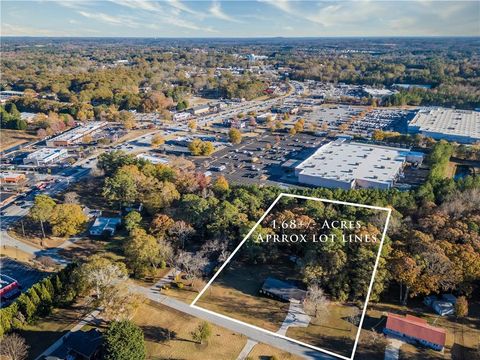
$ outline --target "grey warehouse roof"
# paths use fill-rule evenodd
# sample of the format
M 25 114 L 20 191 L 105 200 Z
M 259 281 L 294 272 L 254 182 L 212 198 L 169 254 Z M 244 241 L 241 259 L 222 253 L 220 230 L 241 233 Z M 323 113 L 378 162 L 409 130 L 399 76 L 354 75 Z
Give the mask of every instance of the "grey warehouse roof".
M 315 153 L 296 168 L 301 174 L 346 182 L 350 182 L 357 179 L 373 180 L 376 182 L 381 182 L 390 183 L 400 171 L 407 156 L 410 152 L 404 149 L 351 142 L 348 142 L 343 139 L 337 139 L 337 140 L 326 144 L 317 149 Z
M 442 108 L 437 108 L 433 109 L 424 109 L 419 111 L 415 117 L 409 124 L 409 128 L 416 128 L 420 131 L 442 133 L 448 135 L 457 135 L 480 139 L 480 112 L 468 110 L 461 110 Z

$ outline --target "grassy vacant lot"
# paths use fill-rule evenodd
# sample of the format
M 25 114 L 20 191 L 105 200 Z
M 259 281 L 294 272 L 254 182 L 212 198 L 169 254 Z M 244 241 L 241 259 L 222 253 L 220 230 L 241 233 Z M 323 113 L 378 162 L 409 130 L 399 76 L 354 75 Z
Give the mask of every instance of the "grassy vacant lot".
M 332 303 L 329 307 L 329 314 L 322 317 L 319 321 L 315 320 L 311 321 L 308 327 L 292 327 L 288 329 L 287 336 L 304 342 L 348 357 L 351 353 L 357 331 L 357 327 L 353 325 L 348 321 L 348 317 L 354 314 L 354 307 L 336 303 Z
M 236 334 L 230 331 L 217 326 L 211 325 L 212 335 L 207 344 L 200 345 L 192 340 L 191 332 L 195 330 L 202 321 L 202 320 L 187 315 L 159 304 L 151 302 L 147 302 L 139 308 L 134 318 L 134 322 L 141 327 L 145 335 L 147 350 L 147 358 L 156 360 L 165 359 L 181 359 L 198 360 L 213 359 L 232 360 L 236 359 L 247 340 L 245 336 Z M 170 333 L 170 340 L 168 337 L 168 330 Z
M 41 320 L 34 324 L 25 326 L 25 328 L 19 331 L 19 335 L 25 338 L 26 342 L 30 346 L 28 359 L 34 359 L 68 331 L 89 312 L 79 304 L 70 308 L 60 309 L 55 309 L 51 315 Z
M 19 261 L 29 263 L 34 258 L 31 254 L 24 252 L 21 250 L 17 248 L 6 245 L 3 245 L 0 249 L 0 256 L 6 256 Z
M 412 345 L 408 344 L 401 347 L 400 359 L 457 359 L 461 360 L 474 359 L 480 359 L 480 355 L 478 352 L 480 345 L 480 302 L 471 302 L 469 308 L 469 316 L 463 319 L 458 319 L 453 316 L 447 317 L 441 317 L 436 314 L 419 302 L 411 302 L 408 307 L 398 305 L 382 303 L 378 304 L 371 304 L 367 313 L 367 319 L 380 319 L 385 312 L 393 312 L 401 314 L 408 314 L 423 318 L 427 320 L 429 324 L 443 328 L 447 330 L 446 348 L 443 353 L 424 348 L 418 345 Z
M 273 347 L 269 345 L 260 343 L 255 346 L 246 359 L 253 360 L 267 360 L 274 356 L 279 360 L 301 360 L 302 358 L 292 354 L 283 351 Z
M 225 268 L 216 280 L 198 302 L 197 305 L 220 313 L 259 327 L 273 331 L 277 331 L 285 318 L 290 304 L 261 296 L 259 292 L 264 280 L 269 276 L 276 277 L 282 279 L 288 279 L 285 275 L 294 273 L 288 266 L 288 261 L 278 265 L 247 265 L 240 263 L 233 264 Z
M 11 147 L 18 145 L 38 139 L 37 136 L 27 132 L 28 131 L 14 130 L 2 129 L 0 133 L 0 151 L 3 151 Z

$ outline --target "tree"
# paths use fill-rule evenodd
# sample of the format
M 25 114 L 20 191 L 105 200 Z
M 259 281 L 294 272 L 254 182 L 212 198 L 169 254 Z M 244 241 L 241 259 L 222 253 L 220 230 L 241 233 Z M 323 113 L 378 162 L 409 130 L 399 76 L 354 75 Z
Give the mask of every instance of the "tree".
M 188 123 L 188 128 L 193 132 L 195 132 L 197 129 L 197 121 L 195 120 L 190 120 Z
M 102 315 L 105 319 L 118 321 L 131 319 L 140 305 L 145 301 L 144 297 L 142 295 L 131 292 L 129 288 L 125 284 L 119 283 L 112 287 L 108 297 L 102 302 L 103 310 Z
M 18 334 L 15 333 L 6 335 L 1 341 L 0 352 L 2 359 L 4 355 L 8 360 L 25 360 L 28 356 L 28 351 L 29 347 L 26 343 L 24 338 L 20 337 Z
M 112 201 L 118 202 L 120 205 L 125 204 L 130 204 L 136 201 L 138 194 L 138 186 L 135 176 L 138 172 L 137 168 L 135 172 L 131 166 L 126 165 L 122 167 L 117 171 L 113 177 L 107 177 L 103 190 L 103 195 L 107 200 Z
M 205 142 L 199 139 L 194 139 L 189 143 L 188 147 L 190 151 L 193 156 L 207 156 L 211 154 L 215 151 L 215 148 L 212 142 L 206 141 Z
M 124 220 L 125 228 L 129 231 L 131 231 L 139 226 L 142 220 L 142 217 L 140 213 L 136 211 L 131 211 L 125 216 Z
M 103 305 L 109 301 L 111 294 L 115 292 L 115 286 L 122 284 L 126 286 L 125 282 L 128 280 L 128 273 L 124 263 L 120 262 L 116 262 L 109 258 L 99 255 L 94 255 L 86 262 L 81 265 L 75 272 L 76 285 L 80 292 L 94 295 L 96 305 Z
M 129 111 L 124 110 L 119 112 L 117 116 L 117 120 L 122 123 L 122 124 L 126 130 L 130 130 L 136 127 L 137 125 L 136 120 L 134 114 Z
M 459 317 L 464 317 L 468 315 L 468 302 L 465 296 L 461 296 L 457 298 L 455 305 L 456 316 Z
M 290 128 L 289 133 L 292 137 L 293 136 L 297 134 L 297 129 L 296 131 L 295 127 L 291 127 L 293 128 Z
M 130 237 L 125 244 L 124 250 L 128 261 L 133 268 L 136 275 L 143 275 L 150 268 L 156 269 L 162 258 L 159 245 L 154 236 L 147 234 L 145 230 L 140 228 L 136 228 L 132 230 Z
M 308 287 L 307 293 L 306 297 L 304 301 L 304 307 L 305 311 L 313 316 L 318 320 L 324 319 L 328 317 L 329 309 L 329 301 L 326 297 L 322 288 L 319 287 L 318 284 L 313 284 Z
M 188 108 L 189 104 L 187 100 L 180 100 L 177 104 L 176 109 L 178 110 L 176 111 L 180 111 L 184 110 Z
M 180 247 L 183 248 L 185 247 L 185 241 L 195 234 L 195 231 L 193 227 L 189 224 L 181 220 L 174 222 L 174 223 L 170 228 L 168 232 L 170 236 L 177 240 L 180 244 Z
M 188 144 L 188 148 L 191 153 L 193 156 L 197 156 L 202 155 L 202 147 L 201 147 L 203 142 L 199 139 L 194 139 Z
M 187 280 L 193 280 L 200 277 L 203 269 L 208 264 L 208 260 L 207 260 L 202 252 L 198 252 L 194 254 L 186 251 L 180 250 L 176 255 L 174 259 L 172 259 L 174 267 L 179 270 L 185 273 Z
M 222 175 L 220 175 L 215 181 L 213 185 L 213 190 L 217 193 L 224 193 L 228 191 L 229 189 L 229 184 L 226 178 Z
M 44 223 L 49 220 L 52 215 L 54 209 L 56 205 L 55 201 L 50 197 L 46 195 L 39 195 L 35 197 L 34 204 L 30 210 L 29 216 L 35 221 L 40 221 L 43 238 L 45 238 L 45 234 Z
M 87 216 L 83 212 L 81 207 L 77 204 L 57 204 L 54 208 L 50 218 L 49 222 L 52 226 L 52 231 L 55 236 L 59 236 L 66 237 L 78 234 L 83 228 L 83 227 L 88 220 Z
M 233 128 L 231 129 L 230 129 L 228 134 L 229 138 L 229 141 L 233 144 L 240 144 L 242 140 L 242 135 L 240 131 L 240 130 Z
M 211 336 L 212 334 L 211 327 L 209 323 L 204 321 L 196 328 L 196 330 L 191 333 L 193 339 L 200 344 L 203 344 L 203 342 L 208 340 Z
M 78 195 L 76 192 L 72 191 L 65 193 L 64 198 L 64 202 L 67 203 L 75 204 L 79 204 Z
M 159 182 L 154 180 L 153 184 L 146 186 L 140 198 L 144 205 L 146 210 L 151 214 L 153 214 L 171 205 L 172 202 L 180 198 L 180 194 L 176 188 L 175 184 L 168 181 Z
M 163 136 L 160 134 L 155 134 L 152 138 L 151 143 L 152 147 L 156 148 L 161 146 L 165 144 L 165 140 Z
M 201 149 L 201 155 L 206 156 L 208 156 L 212 154 L 215 150 L 215 148 L 212 142 L 208 141 L 204 142 L 203 143 Z
M 149 231 L 154 235 L 160 238 L 163 238 L 173 225 L 174 225 L 175 221 L 167 215 L 163 214 L 156 214 L 153 219 L 150 225 Z
M 116 171 L 126 165 L 132 165 L 140 163 L 133 155 L 127 154 L 120 150 L 114 150 L 116 151 L 107 152 L 100 154 L 98 158 L 98 162 L 97 167 L 105 172 L 105 175 L 109 176 L 113 175 Z
M 144 360 L 146 357 L 146 350 L 143 332 L 140 328 L 130 321 L 126 320 L 116 321 L 111 322 L 104 336 L 105 340 L 105 360 Z

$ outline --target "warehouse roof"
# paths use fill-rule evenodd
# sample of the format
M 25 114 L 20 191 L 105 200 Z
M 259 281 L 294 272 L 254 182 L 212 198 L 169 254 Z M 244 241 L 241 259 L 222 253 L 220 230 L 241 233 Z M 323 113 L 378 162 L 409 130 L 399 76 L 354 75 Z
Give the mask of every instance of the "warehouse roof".
M 301 174 L 337 180 L 339 181 L 350 182 L 356 179 L 362 179 L 371 180 L 377 182 L 391 182 L 395 177 L 406 160 L 406 157 L 410 152 L 404 149 L 351 142 L 345 141 L 345 139 L 337 139 L 337 140 L 326 144 L 317 149 L 315 153 L 295 168 L 301 171 Z
M 38 150 L 31 153 L 27 155 L 27 159 L 43 160 L 47 160 L 50 158 L 54 158 L 57 156 L 68 153 L 66 149 L 48 148 L 42 148 Z
M 424 109 L 419 111 L 409 124 L 410 129 L 411 127 L 418 128 L 419 131 L 443 133 L 449 135 L 465 136 L 475 138 L 480 138 L 480 112 L 468 110 L 461 110 L 442 108 L 436 108 L 434 109 Z
M 61 134 L 54 138 L 48 141 L 62 141 L 71 142 L 76 141 L 80 139 L 84 136 L 105 126 L 109 123 L 106 122 L 98 121 L 92 121 L 80 126 L 76 127 L 68 131 Z

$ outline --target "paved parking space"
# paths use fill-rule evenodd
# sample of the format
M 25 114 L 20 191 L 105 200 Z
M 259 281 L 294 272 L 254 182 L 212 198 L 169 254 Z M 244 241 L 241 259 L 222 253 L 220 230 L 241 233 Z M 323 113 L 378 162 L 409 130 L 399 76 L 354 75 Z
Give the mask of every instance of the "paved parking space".
M 229 181 L 242 184 L 272 184 L 279 185 L 284 172 L 281 166 L 284 162 L 290 159 L 302 159 L 308 157 L 325 139 L 307 134 L 298 134 L 292 137 L 287 134 L 278 135 L 274 134 L 266 133 L 255 138 L 245 139 L 241 144 L 227 147 L 218 151 L 208 159 L 204 159 L 194 160 L 199 168 L 205 171 L 211 171 L 214 176 L 224 175 Z
M 22 291 L 26 291 L 33 285 L 45 277 L 49 275 L 49 273 L 40 271 L 23 263 L 14 260 L 3 256 L 0 260 L 0 273 L 8 276 L 13 278 L 18 281 L 22 288 Z

